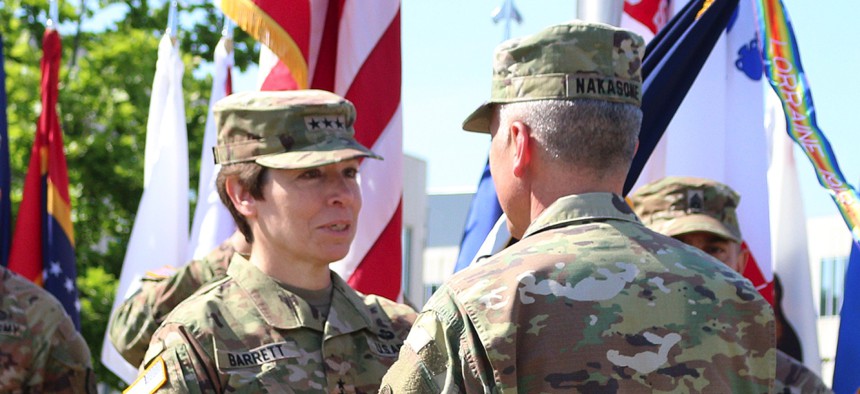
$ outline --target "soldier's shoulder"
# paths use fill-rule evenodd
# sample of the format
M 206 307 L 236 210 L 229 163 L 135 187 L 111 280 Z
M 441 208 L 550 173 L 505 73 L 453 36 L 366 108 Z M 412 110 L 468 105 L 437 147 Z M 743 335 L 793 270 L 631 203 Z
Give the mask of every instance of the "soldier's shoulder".
M 784 392 L 821 394 L 832 393 L 831 389 L 824 383 L 820 377 L 796 359 L 780 351 L 777 351 L 775 388 L 777 393 Z
M 6 270 L 4 280 L 5 293 L 4 296 L 9 301 L 14 301 L 23 313 L 27 320 L 31 322 L 37 321 L 42 325 L 42 329 L 55 326 L 68 317 L 61 303 L 52 295 L 46 290 L 36 285 L 25 278 Z
M 393 301 L 381 296 L 373 295 L 364 295 L 359 293 L 363 300 L 374 321 L 383 321 L 397 329 L 408 331 L 417 316 L 416 312 L 411 306 Z
M 174 323 L 184 325 L 198 325 L 210 320 L 211 315 L 216 312 L 220 314 L 225 310 L 230 309 L 236 300 L 247 298 L 239 294 L 242 291 L 232 278 L 228 277 L 224 277 L 202 287 L 199 291 L 190 296 L 177 305 L 168 315 L 165 319 L 163 323 Z

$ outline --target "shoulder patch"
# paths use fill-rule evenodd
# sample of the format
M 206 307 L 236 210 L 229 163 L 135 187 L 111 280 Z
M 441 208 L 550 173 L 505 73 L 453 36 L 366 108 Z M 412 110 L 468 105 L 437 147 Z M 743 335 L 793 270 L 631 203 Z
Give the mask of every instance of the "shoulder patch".
M 162 386 L 163 386 L 167 379 L 165 362 L 160 355 L 150 366 L 145 369 L 141 376 L 127 388 L 123 392 L 123 394 L 152 394 Z

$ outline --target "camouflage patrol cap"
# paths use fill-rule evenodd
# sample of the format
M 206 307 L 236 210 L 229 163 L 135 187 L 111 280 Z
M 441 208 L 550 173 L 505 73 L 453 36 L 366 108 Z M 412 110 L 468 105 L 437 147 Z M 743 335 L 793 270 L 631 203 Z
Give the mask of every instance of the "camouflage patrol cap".
M 584 98 L 639 105 L 641 100 L 641 65 L 644 47 L 644 40 L 633 32 L 604 24 L 576 20 L 568 23 L 552 26 L 530 36 L 505 41 L 495 49 L 491 98 L 466 118 L 463 124 L 463 130 L 488 133 L 493 104 L 550 99 L 571 99 Z
M 360 157 L 382 158 L 355 140 L 353 127 L 356 117 L 355 107 L 349 101 L 333 93 L 320 90 L 297 90 L 293 91 L 260 91 L 237 93 L 220 100 L 215 104 L 214 112 L 218 129 L 218 143 L 213 149 L 216 164 L 230 164 L 253 161 L 265 167 L 284 169 L 300 169 L 320 166 Z
M 740 199 L 739 194 L 726 185 L 709 179 L 689 177 L 667 177 L 642 187 L 629 196 L 635 212 L 646 226 L 664 235 L 675 236 L 693 232 L 707 232 L 740 243 L 742 239 L 736 212 Z

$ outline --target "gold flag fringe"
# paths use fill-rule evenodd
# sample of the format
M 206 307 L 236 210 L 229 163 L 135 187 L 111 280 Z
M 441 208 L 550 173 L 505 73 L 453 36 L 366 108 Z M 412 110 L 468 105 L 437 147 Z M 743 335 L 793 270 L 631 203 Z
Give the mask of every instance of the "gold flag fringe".
M 289 34 L 275 21 L 251 0 L 222 0 L 221 5 L 222 11 L 248 33 L 270 49 L 289 69 L 300 89 L 308 89 L 308 65 L 298 46 Z

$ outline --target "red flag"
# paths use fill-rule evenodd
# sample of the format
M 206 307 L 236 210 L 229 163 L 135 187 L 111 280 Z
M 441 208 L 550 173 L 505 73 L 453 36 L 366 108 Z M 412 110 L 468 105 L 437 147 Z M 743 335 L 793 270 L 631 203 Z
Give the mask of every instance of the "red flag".
M 355 127 L 357 140 L 384 157 L 385 161 L 367 160 L 361 164 L 361 185 L 364 202 L 356 238 L 349 255 L 332 267 L 360 292 L 398 299 L 401 291 L 401 240 L 402 150 L 400 21 L 400 3 L 396 0 L 340 0 L 320 1 L 298 0 L 222 0 L 222 9 L 240 26 L 266 44 L 282 61 L 270 69 L 260 68 L 267 73 L 262 86 L 263 90 L 280 90 L 306 87 L 331 91 L 345 97 L 355 105 L 358 113 Z
M 641 35 L 648 41 L 667 24 L 672 16 L 672 0 L 625 0 L 623 10 L 621 26 L 631 30 Z
M 25 179 L 23 200 L 20 207 L 10 254 L 9 268 L 51 292 L 63 305 L 75 324 L 79 328 L 79 307 L 76 283 L 76 270 L 67 167 L 63 147 L 63 140 L 57 114 L 58 78 L 62 51 L 60 37 L 54 29 L 47 29 L 43 38 L 43 57 L 41 63 L 42 112 L 39 118 L 27 175 Z

